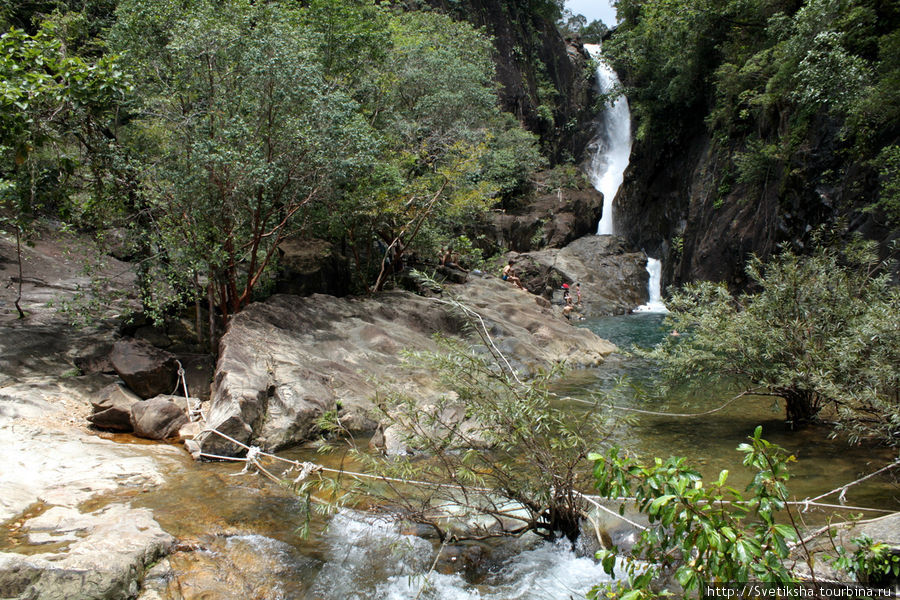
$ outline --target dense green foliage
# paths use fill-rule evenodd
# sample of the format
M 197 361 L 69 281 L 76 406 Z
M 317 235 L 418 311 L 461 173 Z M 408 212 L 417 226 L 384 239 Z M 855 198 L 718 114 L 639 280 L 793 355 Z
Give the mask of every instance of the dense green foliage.
M 786 250 L 766 265 L 754 257 L 746 267 L 755 291 L 733 296 L 724 285 L 706 282 L 689 285 L 672 295 L 667 304 L 671 311 L 665 323 L 684 335 L 668 337 L 648 355 L 661 361 L 663 373 L 669 381 L 696 382 L 725 377 L 741 382 L 749 394 L 775 396 L 784 400 L 788 420 L 798 424 L 820 417 L 835 420 L 837 431 L 847 431 L 853 440 L 872 435 L 887 443 L 896 443 L 900 432 L 900 336 L 900 290 L 892 283 L 884 264 L 880 264 L 870 245 L 859 243 L 839 251 L 823 246 L 805 258 Z
M 865 164 L 874 177 L 882 177 L 881 198 L 852 198 L 853 202 L 886 207 L 888 216 L 896 220 L 897 172 L 891 162 L 900 132 L 900 27 L 900 9 L 896 3 L 876 0 L 619 0 L 616 4 L 621 24 L 605 48 L 628 83 L 627 92 L 637 125 L 637 139 L 650 144 L 676 144 L 698 127 L 703 118 L 726 161 L 737 167 L 720 182 L 729 186 L 734 175 L 753 189 L 763 189 L 767 182 L 809 170 L 826 185 L 844 181 Z M 720 165 L 723 174 L 728 172 L 727 165 Z
M 726 484 L 730 473 L 723 469 L 715 481 L 704 481 L 698 471 L 685 463 L 683 458 L 657 459 L 651 464 L 641 464 L 613 447 L 605 455 L 592 454 L 596 487 L 603 496 L 623 502 L 620 509 L 625 509 L 624 498 L 648 518 L 649 526 L 641 532 L 640 538 L 622 562 L 617 563 L 618 548 L 607 548 L 597 553 L 607 572 L 618 577 L 614 583 L 596 586 L 589 595 L 589 599 L 615 598 L 634 600 L 674 596 L 660 584 L 670 573 L 688 598 L 698 593 L 703 598 L 703 586 L 741 582 L 769 583 L 782 589 L 794 582 L 809 581 L 809 573 L 822 573 L 816 566 L 817 539 L 844 523 L 834 523 L 811 532 L 804 522 L 796 503 L 789 500 L 789 465 L 796 460 L 781 448 L 762 438 L 762 427 L 756 427 L 752 435 L 736 449 L 744 455 L 742 464 L 755 474 L 743 493 Z M 889 547 L 864 536 L 853 540 L 856 547 L 852 553 L 838 547 L 837 557 L 824 555 L 833 566 L 861 581 L 898 573 L 900 560 L 892 556 Z
M 69 6 L 66 2 L 30 3 L 4 9 L 4 21 L 34 29 L 34 34 L 15 29 L 3 36 L 2 173 L 5 219 L 18 219 L 40 200 L 53 214 L 92 228 L 124 224 L 131 233 L 131 251 L 138 261 L 143 308 L 158 318 L 170 307 L 203 296 L 226 318 L 246 305 L 272 277 L 279 243 L 287 237 L 318 237 L 337 243 L 352 259 L 356 289 L 381 289 L 410 255 L 434 256 L 435 249 L 461 233 L 460 226 L 504 198 L 528 192 L 533 171 L 544 164 L 535 137 L 497 107 L 491 40 L 481 31 L 436 12 L 407 12 L 369 0 L 292 2 L 122 0 Z M 52 144 L 42 163 L 30 158 Z
M 672 568 L 676 579 L 686 592 L 698 592 L 704 583 L 757 581 L 766 582 L 786 582 L 794 580 L 785 560 L 790 554 L 789 544 L 800 539 L 791 509 L 787 504 L 788 463 L 794 459 L 782 450 L 761 438 L 761 428 L 757 427 L 752 437 L 737 449 L 744 454 L 743 464 L 757 473 L 747 488 L 747 498 L 727 484 L 728 471 L 722 471 L 716 481 L 704 482 L 698 472 L 685 464 L 684 459 L 657 460 L 652 464 L 642 465 L 634 460 L 621 456 L 618 448 L 613 448 L 605 455 L 592 455 L 595 465 L 594 473 L 598 490 L 603 496 L 613 498 L 633 498 L 638 509 L 649 517 L 650 527 L 643 531 L 631 554 L 644 560 L 639 563 L 629 561 L 624 577 L 615 586 L 617 595 L 630 600 L 655 596 L 650 585 L 665 569 Z M 614 548 L 600 553 L 607 571 L 612 575 L 615 555 Z M 596 588 L 590 598 L 604 598 L 605 588 Z M 779 522 L 781 512 L 787 513 L 788 523 Z
M 127 78 L 113 56 L 92 57 L 80 55 L 76 48 L 84 32 L 83 21 L 77 18 L 47 19 L 33 35 L 15 27 L 0 35 L 0 232 L 11 230 L 15 235 L 19 268 L 19 298 L 22 284 L 22 243 L 27 241 L 35 219 L 49 210 L 63 216 L 82 213 L 91 209 L 90 198 L 105 195 L 112 133 L 107 126 L 128 87 Z M 27 316 L 16 299 L 15 305 L 21 318 Z

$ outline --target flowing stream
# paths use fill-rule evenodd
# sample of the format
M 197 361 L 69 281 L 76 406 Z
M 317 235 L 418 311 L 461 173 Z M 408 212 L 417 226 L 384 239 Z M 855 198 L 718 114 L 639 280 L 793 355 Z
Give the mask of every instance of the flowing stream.
M 304 502 L 291 491 L 253 474 L 240 474 L 242 465 L 231 463 L 193 463 L 188 456 L 167 475 L 167 483 L 150 492 L 97 499 L 83 508 L 91 511 L 109 502 L 124 501 L 151 509 L 164 529 L 181 540 L 181 548 L 166 560 L 176 578 L 166 575 L 156 587 L 178 590 L 161 598 L 244 600 L 251 598 L 263 600 L 565 600 L 583 598 L 591 587 L 608 579 L 587 548 L 574 552 L 566 541 L 555 544 L 525 535 L 521 539 L 442 546 L 424 530 L 405 530 L 371 512 L 346 510 L 305 520 Z M 708 479 L 729 468 L 733 486 L 744 487 L 752 475 L 742 470 L 736 447 L 760 424 L 766 438 L 785 447 L 798 458 L 789 487 L 797 499 L 815 496 L 876 469 L 894 458 L 890 450 L 848 447 L 844 442 L 829 440 L 825 430 L 812 428 L 793 433 L 784 426 L 783 409 L 763 399 L 740 400 L 719 411 L 692 418 L 642 414 L 618 427 L 612 441 L 643 457 L 685 455 Z M 571 372 L 556 389 L 582 401 L 613 390 L 626 375 L 633 385 L 610 396 L 620 409 L 635 408 L 663 413 L 701 413 L 722 406 L 736 392 L 727 385 L 711 385 L 699 390 L 675 389 L 663 399 L 646 398 L 634 390 L 654 381 L 655 366 L 639 358 L 617 353 L 599 368 Z M 627 99 L 620 96 L 608 110 L 595 140 L 591 176 L 605 203 L 597 234 L 613 234 L 612 203 L 626 167 L 631 145 Z M 663 328 L 660 261 L 650 258 L 650 300 L 639 314 L 588 320 L 580 323 L 623 348 L 652 345 L 670 333 Z M 848 504 L 899 509 L 900 489 L 879 479 L 848 490 Z M 343 454 L 317 454 L 314 449 L 299 449 L 287 454 L 291 459 L 312 460 L 331 467 L 359 468 Z M 616 75 L 602 62 L 597 70 L 602 93 L 617 85 Z M 829 514 L 819 511 L 803 516 L 808 524 L 824 521 Z M 571 403 L 573 419 L 585 410 L 584 403 Z M 593 57 L 598 55 L 600 47 L 588 47 Z M 308 524 L 309 537 L 299 533 Z
M 591 587 L 608 579 L 587 548 L 573 552 L 567 543 L 554 544 L 526 535 L 522 539 L 442 546 L 424 530 L 404 530 L 372 513 L 344 510 L 329 516 L 316 516 L 310 521 L 308 538 L 298 533 L 306 524 L 302 501 L 290 491 L 251 474 L 240 475 L 241 465 L 228 463 L 194 464 L 185 456 L 184 465 L 169 474 L 167 485 L 132 499 L 133 505 L 150 507 L 163 527 L 194 550 L 177 552 L 167 559 L 177 578 L 179 598 L 335 600 L 563 600 L 583 598 Z M 827 430 L 812 428 L 793 433 L 784 426 L 783 408 L 759 398 L 742 400 L 697 418 L 641 414 L 618 427 L 612 441 L 645 458 L 685 455 L 708 479 L 729 468 L 732 485 L 741 489 L 752 475 L 742 469 L 736 447 L 760 424 L 767 439 L 785 447 L 798 458 L 789 487 L 797 499 L 815 496 L 874 470 L 893 459 L 891 451 L 856 448 L 828 439 Z M 663 399 L 648 398 L 635 391 L 655 380 L 655 366 L 638 357 L 616 354 L 599 368 L 572 372 L 557 386 L 560 392 L 582 401 L 570 403 L 574 419 L 585 410 L 583 401 L 617 388 L 623 376 L 633 385 L 610 396 L 624 416 L 628 407 L 661 413 L 702 413 L 724 405 L 736 392 L 727 385 L 710 385 L 701 390 L 675 389 Z M 596 188 L 603 193 L 605 203 L 597 234 L 613 234 L 613 202 L 628 163 L 631 145 L 628 101 L 621 95 L 606 111 L 594 140 L 590 176 Z M 632 344 L 651 346 L 670 333 L 662 328 L 661 261 L 648 259 L 650 301 L 635 315 L 586 320 L 580 323 L 627 350 Z M 900 508 L 897 486 L 874 480 L 847 492 L 847 503 L 862 506 Z M 300 449 L 289 453 L 289 457 L 353 469 L 346 456 Z M 619 83 L 614 72 L 601 61 L 597 73 L 601 92 L 608 93 Z M 807 523 L 818 523 L 829 517 L 822 511 L 803 516 Z M 587 47 L 592 56 L 599 57 L 599 46 Z M 623 527 L 617 520 L 610 527 Z
M 592 586 L 608 579 L 587 548 L 574 553 L 567 543 L 553 544 L 534 538 L 441 546 L 428 530 L 403 529 L 371 512 L 344 510 L 330 516 L 314 516 L 308 538 L 298 532 L 304 524 L 303 501 L 289 490 L 253 474 L 240 475 L 240 463 L 193 463 L 188 456 L 167 477 L 167 483 L 157 489 L 131 497 L 101 499 L 84 509 L 93 511 L 105 502 L 126 501 L 151 508 L 160 524 L 192 550 L 176 552 L 167 560 L 177 577 L 179 598 L 233 600 L 259 599 L 346 600 L 565 600 L 582 598 Z M 741 489 L 751 477 L 741 466 L 736 447 L 761 423 L 766 438 L 785 447 L 797 457 L 789 490 L 798 499 L 815 496 L 872 471 L 893 459 L 891 450 L 849 447 L 840 440 L 828 440 L 826 431 L 814 428 L 791 433 L 783 424 L 783 410 L 762 399 L 738 402 L 719 412 L 694 419 L 643 415 L 619 427 L 613 441 L 643 457 L 685 455 L 708 479 L 729 468 L 732 485 Z M 636 386 L 653 381 L 655 368 L 641 358 L 618 354 L 597 368 L 574 371 L 560 382 L 557 391 L 585 399 L 614 387 L 621 376 L 629 376 Z M 727 386 L 709 386 L 698 391 L 676 390 L 664 399 L 646 399 L 629 390 L 615 395 L 616 404 L 661 412 L 701 412 L 721 405 L 735 392 Z M 582 325 L 628 349 L 633 343 L 648 347 L 669 333 L 662 328 L 663 314 L 647 313 L 582 321 Z M 900 509 L 900 489 L 879 479 L 848 490 L 846 501 L 852 505 Z M 321 454 L 310 448 L 290 451 L 287 457 L 355 470 L 361 468 L 343 453 Z M 828 512 L 812 511 L 803 517 L 810 524 L 825 521 Z M 609 525 L 613 541 L 620 541 L 622 524 L 616 520 Z M 571 404 L 573 417 L 584 411 L 584 404 Z

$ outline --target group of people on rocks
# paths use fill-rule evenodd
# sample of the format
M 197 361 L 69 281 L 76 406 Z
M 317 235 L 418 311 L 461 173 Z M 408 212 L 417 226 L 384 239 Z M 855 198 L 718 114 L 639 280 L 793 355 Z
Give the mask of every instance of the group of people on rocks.
M 563 295 L 563 315 L 570 319 L 570 314 L 582 305 L 582 295 L 580 283 L 575 283 L 574 296 L 568 283 L 562 283 Z M 501 276 L 504 281 L 508 281 L 514 284 L 520 289 L 526 289 L 517 275 L 513 266 L 513 262 L 511 259 L 501 272 Z
M 563 314 L 569 319 L 572 312 L 582 305 L 582 295 L 580 283 L 575 283 L 574 294 L 568 283 L 562 283 L 563 295 Z M 441 246 L 438 256 L 440 265 L 467 273 L 470 271 L 461 265 L 458 253 L 454 252 L 450 246 Z M 513 284 L 520 289 L 527 291 L 514 268 L 514 263 L 511 258 L 501 271 L 501 277 L 503 281 L 507 281 Z
M 576 310 L 576 307 L 582 305 L 582 294 L 579 282 L 575 284 L 575 296 L 573 297 L 569 284 L 563 282 L 562 286 L 563 290 L 563 313 L 568 319 L 571 313 Z

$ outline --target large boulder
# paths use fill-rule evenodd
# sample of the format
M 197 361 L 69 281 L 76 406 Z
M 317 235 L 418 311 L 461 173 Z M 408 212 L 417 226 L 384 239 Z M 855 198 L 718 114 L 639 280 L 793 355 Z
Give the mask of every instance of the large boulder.
M 536 197 L 530 202 L 514 209 L 493 211 L 482 225 L 478 227 L 476 233 L 488 240 L 497 248 L 505 248 L 518 252 L 525 252 L 542 248 L 560 248 L 578 238 L 595 232 L 602 212 L 602 194 L 589 187 L 583 189 L 573 188 L 562 188 Z
M 589 235 L 581 238 L 560 249 L 550 249 L 513 256 L 514 267 L 525 285 L 531 291 L 549 298 L 562 295 L 559 290 L 562 283 L 574 284 L 580 282 L 583 300 L 582 312 L 588 315 L 622 314 L 648 301 L 648 273 L 646 269 L 647 259 L 645 254 L 632 248 L 622 239 L 614 236 Z
M 93 413 L 88 419 L 97 428 L 126 432 L 132 431 L 132 408 L 134 404 L 141 402 L 141 398 L 120 384 L 111 384 L 100 391 L 97 398 L 91 401 Z
M 208 354 L 178 354 L 177 358 L 181 363 L 184 370 L 185 381 L 187 385 L 187 390 L 180 389 L 178 393 L 189 393 L 191 397 L 200 399 L 204 401 L 209 400 L 213 374 L 215 367 L 215 362 L 212 356 Z
M 109 357 L 113 367 L 117 373 L 130 389 L 142 398 L 146 399 L 162 394 L 172 393 L 177 383 L 177 367 L 175 356 L 142 340 L 132 339 L 121 339 L 115 343 Z
M 171 549 L 174 539 L 162 530 L 149 509 L 136 509 L 123 505 L 111 505 L 92 513 L 84 514 L 72 507 L 53 507 L 40 515 L 25 521 L 21 529 L 31 546 L 47 545 L 47 552 L 36 554 L 0 553 L 0 598 L 39 598 L 43 600 L 112 600 L 135 597 L 139 590 L 140 580 L 146 568 Z
M 290 238 L 281 242 L 278 247 L 279 257 L 278 264 L 279 270 L 276 282 L 276 290 L 281 293 L 304 295 L 320 293 L 342 296 L 349 294 L 350 266 L 346 258 L 339 253 L 329 241 L 312 238 Z
M 433 335 L 461 336 L 466 322 L 440 298 L 430 298 L 396 290 L 368 299 L 342 298 L 320 295 L 305 297 L 277 295 L 234 316 L 220 344 L 220 352 L 207 419 L 209 426 L 239 441 L 271 450 L 305 441 L 316 434 L 316 419 L 326 412 L 335 411 L 346 428 L 353 430 L 373 430 L 378 424 L 372 401 L 376 394 L 402 393 L 414 397 L 425 407 L 445 392 L 435 373 L 402 362 L 401 350 L 437 350 Z M 465 285 L 447 286 L 482 317 L 496 343 L 518 370 L 527 374 L 562 359 L 572 366 L 597 364 L 616 348 L 587 330 L 572 327 L 557 311 L 538 304 L 532 295 L 495 278 L 471 274 Z M 197 438 L 198 448 L 211 455 L 243 454 L 243 449 L 210 431 Z
M 132 406 L 132 423 L 134 434 L 140 437 L 156 440 L 163 440 L 177 437 L 181 427 L 189 421 L 185 412 L 176 402 L 177 397 L 166 395 L 160 395 L 148 400 L 139 402 Z M 177 399 L 184 401 L 183 397 Z

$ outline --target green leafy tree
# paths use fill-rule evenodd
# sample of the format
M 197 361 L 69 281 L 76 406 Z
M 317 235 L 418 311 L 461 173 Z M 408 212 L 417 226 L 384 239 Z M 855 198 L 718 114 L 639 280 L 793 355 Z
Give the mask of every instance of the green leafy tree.
M 609 29 L 607 25 L 600 20 L 594 20 L 587 24 L 581 31 L 581 35 L 583 42 L 588 43 L 600 44 L 609 33 Z
M 157 311 L 186 295 L 198 293 L 193 287 L 201 275 L 208 281 L 208 295 L 225 319 L 248 303 L 274 263 L 278 244 L 287 236 L 304 231 L 312 206 L 369 164 L 378 146 L 352 98 L 327 83 L 314 49 L 319 42 L 304 26 L 300 9 L 276 3 L 258 4 L 236 0 L 224 3 L 200 1 L 178 8 L 167 2 L 122 2 L 112 39 L 116 47 L 126 52 L 139 76 L 139 104 L 128 132 L 130 146 L 141 163 L 157 266 L 144 288 L 144 304 Z
M 381 290 L 394 273 L 403 270 L 408 255 L 433 256 L 439 241 L 449 239 L 464 224 L 490 208 L 503 195 L 528 189 L 530 174 L 542 164 L 535 137 L 525 132 L 515 120 L 501 114 L 497 107 L 491 41 L 479 29 L 434 12 L 411 12 L 394 15 L 389 22 L 391 41 L 385 62 L 378 67 L 373 83 L 378 91 L 361 95 L 366 98 L 363 108 L 383 144 L 376 167 L 367 176 L 347 185 L 333 200 L 322 220 L 331 222 L 333 231 L 346 239 L 364 280 L 371 281 L 370 289 Z
M 93 61 L 73 53 L 66 47 L 66 36 L 58 20 L 45 20 L 34 35 L 13 28 L 0 36 L 0 178 L 0 224 L 14 230 L 19 258 L 19 296 L 15 303 L 20 317 L 26 316 L 19 304 L 21 296 L 21 246 L 35 219 L 45 211 L 55 210 L 57 214 L 67 214 L 66 194 L 76 188 L 76 171 L 83 167 L 88 170 L 87 189 L 94 200 L 103 196 L 102 156 L 113 135 L 107 127 L 129 84 L 114 56 L 109 54 Z
M 667 326 L 685 334 L 679 337 L 670 336 L 647 355 L 659 360 L 667 380 L 695 383 L 720 378 L 734 379 L 744 384 L 746 393 L 779 397 L 785 402 L 786 418 L 796 426 L 814 419 L 827 407 L 839 430 L 849 432 L 852 439 L 873 435 L 888 443 L 896 443 L 900 425 L 900 376 L 895 366 L 900 363 L 900 330 L 896 317 L 900 308 L 900 290 L 890 282 L 889 271 L 880 263 L 871 245 L 859 242 L 839 251 L 822 245 L 809 256 L 800 256 L 785 250 L 767 264 L 755 257 L 746 265 L 753 291 L 734 296 L 723 285 L 706 282 L 684 286 L 666 302 L 672 312 L 666 318 Z
M 787 483 L 789 477 L 788 464 L 795 459 L 761 437 L 761 427 L 757 427 L 748 442 L 737 447 L 744 455 L 743 464 L 756 472 L 744 495 L 727 485 L 728 471 L 722 471 L 715 482 L 704 482 L 698 471 L 686 465 L 684 458 L 656 459 L 652 464 L 641 464 L 633 459 L 622 456 L 618 448 L 612 448 L 606 455 L 592 454 L 597 489 L 602 496 L 610 498 L 633 498 L 635 506 L 649 518 L 650 526 L 643 531 L 631 554 L 642 562 L 628 561 L 624 578 L 613 586 L 612 595 L 631 600 L 656 597 L 652 585 L 665 569 L 673 569 L 675 578 L 686 592 L 699 592 L 702 584 L 744 581 L 789 582 L 795 580 L 785 562 L 790 553 L 790 543 L 800 541 L 800 532 L 788 500 Z M 606 571 L 612 576 L 616 557 L 615 548 L 599 552 Z M 605 598 L 609 588 L 597 586 L 588 597 L 594 599 Z M 787 523 L 777 521 L 781 514 L 787 514 Z

